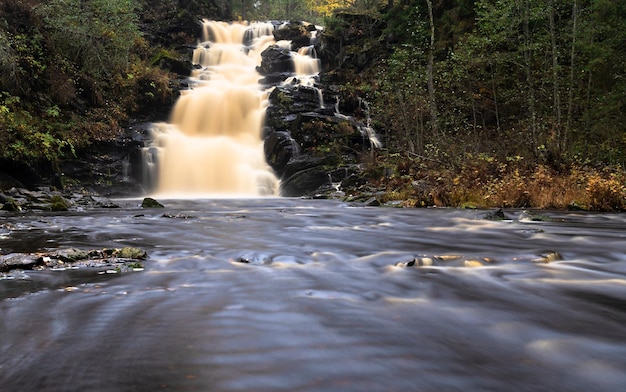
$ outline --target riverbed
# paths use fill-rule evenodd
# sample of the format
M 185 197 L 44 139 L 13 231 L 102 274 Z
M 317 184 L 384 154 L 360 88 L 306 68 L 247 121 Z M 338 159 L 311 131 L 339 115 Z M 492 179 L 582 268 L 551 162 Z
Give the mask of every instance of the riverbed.
M 280 198 L 164 200 L 165 209 L 141 209 L 141 200 L 116 200 L 121 208 L 48 213 L 44 212 L 8 213 L 0 216 L 0 250 L 3 254 L 71 248 L 87 249 L 130 246 L 145 249 L 149 256 L 141 270 L 114 273 L 89 268 L 10 272 L 0 276 L 0 382 L 2 391 L 567 391 L 619 391 L 626 385 L 626 214 L 505 210 L 505 220 L 484 219 L 488 212 L 475 210 L 379 208 L 335 201 Z

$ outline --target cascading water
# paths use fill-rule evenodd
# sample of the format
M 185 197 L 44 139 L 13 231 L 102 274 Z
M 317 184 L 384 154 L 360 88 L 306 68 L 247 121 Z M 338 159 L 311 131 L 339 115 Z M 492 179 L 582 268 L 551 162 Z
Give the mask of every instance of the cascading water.
M 321 67 L 321 62 L 318 58 L 314 46 L 310 45 L 311 46 L 304 46 L 291 53 L 295 71 L 295 76 L 289 78 L 284 82 L 287 84 L 297 84 L 306 88 L 313 88 L 318 96 L 320 108 L 324 108 L 324 104 L 323 95 L 321 89 L 315 87 L 315 82 L 317 81 Z
M 254 196 L 277 195 L 279 182 L 265 161 L 261 134 L 267 103 L 267 94 L 258 83 L 260 75 L 255 71 L 261 60 L 260 53 L 273 42 L 273 25 L 269 23 L 242 24 L 211 21 L 203 21 L 203 42 L 198 45 L 193 54 L 193 62 L 202 66 L 191 75 L 193 88 L 183 91 L 172 112 L 169 123 L 155 124 L 151 149 L 156 155 L 156 168 L 158 175 L 154 192 L 160 196 L 186 197 L 219 196 Z

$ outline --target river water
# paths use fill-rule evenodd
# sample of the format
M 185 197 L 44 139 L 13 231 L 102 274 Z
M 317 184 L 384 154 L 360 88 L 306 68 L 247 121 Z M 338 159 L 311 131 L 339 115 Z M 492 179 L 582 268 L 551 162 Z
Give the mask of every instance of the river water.
M 505 211 L 509 219 L 500 222 L 481 219 L 486 212 L 468 210 L 375 208 L 333 201 L 278 198 L 220 200 L 165 200 L 166 209 L 140 209 L 138 200 L 121 200 L 122 208 L 57 214 L 35 213 L 2 216 L 0 244 L 3 253 L 74 247 L 85 249 L 130 246 L 145 248 L 149 255 L 144 271 L 102 275 L 91 269 L 13 273 L 0 280 L 0 390 L 11 391 L 620 391 L 626 384 L 626 214 L 543 213 L 545 221 L 525 220 L 521 211 Z

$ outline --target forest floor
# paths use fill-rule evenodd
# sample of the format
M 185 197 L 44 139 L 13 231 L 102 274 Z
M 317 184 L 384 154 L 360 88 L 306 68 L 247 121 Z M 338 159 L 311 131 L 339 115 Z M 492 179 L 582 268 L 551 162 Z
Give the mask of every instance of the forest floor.
M 372 156 L 366 164 L 366 172 L 369 178 L 367 184 L 344 189 L 344 200 L 369 200 L 375 205 L 389 205 L 401 207 L 433 207 L 480 208 L 526 208 L 568 210 L 582 210 L 612 212 L 626 211 L 626 171 L 620 167 L 594 167 L 572 164 L 555 167 L 544 164 L 528 165 L 520 161 L 502 162 L 490 157 L 480 156 L 465 160 L 456 167 L 437 161 L 397 154 L 393 156 Z

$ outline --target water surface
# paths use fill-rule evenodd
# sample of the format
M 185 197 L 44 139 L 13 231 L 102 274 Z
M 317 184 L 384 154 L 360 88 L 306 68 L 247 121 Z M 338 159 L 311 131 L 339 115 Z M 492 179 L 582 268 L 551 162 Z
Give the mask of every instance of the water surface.
M 73 247 L 84 249 L 131 246 L 144 248 L 150 256 L 143 271 L 108 275 L 94 269 L 14 272 L 0 279 L 0 383 L 3 391 L 542 391 L 620 391 L 626 383 L 626 214 L 543 213 L 545 221 L 525 220 L 521 211 L 506 211 L 510 221 L 481 220 L 485 212 L 468 210 L 368 208 L 329 200 L 266 199 L 164 201 L 165 209 L 140 209 L 137 200 L 120 201 L 124 208 L 56 214 L 36 213 L 0 216 L 0 250 L 3 254 Z M 563 258 L 546 263 L 542 257 L 556 252 Z

